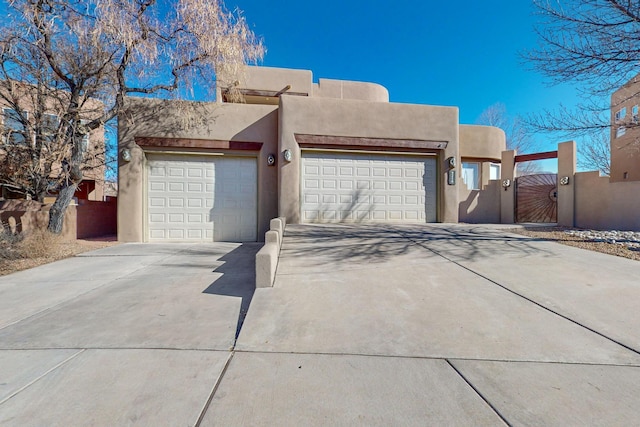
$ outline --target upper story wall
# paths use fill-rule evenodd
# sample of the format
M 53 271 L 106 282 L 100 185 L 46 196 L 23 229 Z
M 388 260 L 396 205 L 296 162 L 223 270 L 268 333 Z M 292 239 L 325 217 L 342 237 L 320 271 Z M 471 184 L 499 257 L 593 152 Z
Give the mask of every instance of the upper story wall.
M 237 89 L 246 103 L 267 104 L 277 105 L 278 96 L 285 94 L 289 94 L 306 97 L 345 99 L 378 102 L 389 102 L 389 91 L 379 84 L 363 82 L 327 79 L 319 79 L 319 83 L 313 83 L 313 75 L 311 71 L 292 69 L 252 66 L 248 66 L 230 89 Z M 230 87 L 219 87 L 218 92 L 218 101 L 227 102 L 225 94 L 229 91 Z
M 291 87 L 286 91 L 305 94 L 310 97 L 313 93 L 312 74 L 311 70 L 304 70 L 280 68 L 253 66 L 247 66 L 239 80 L 237 87 L 240 89 L 280 92 L 288 86 Z
M 313 93 L 313 97 L 358 100 L 376 102 L 389 102 L 389 94 L 387 89 L 379 84 L 362 82 L 338 80 L 326 79 L 319 79 L 319 83 L 313 85 L 314 89 Z
M 459 131 L 460 157 L 465 158 L 479 159 L 500 162 L 502 151 L 506 150 L 506 137 L 504 131 L 496 127 L 489 126 L 469 125 L 459 125 Z

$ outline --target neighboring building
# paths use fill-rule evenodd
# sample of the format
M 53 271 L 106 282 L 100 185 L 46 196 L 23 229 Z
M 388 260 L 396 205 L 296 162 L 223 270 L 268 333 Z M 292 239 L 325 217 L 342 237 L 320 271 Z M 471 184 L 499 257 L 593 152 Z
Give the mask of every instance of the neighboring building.
M 640 74 L 624 85 L 611 95 L 611 157 L 610 182 L 631 181 L 640 181 L 640 133 L 639 116 L 640 94 Z
M 83 139 L 82 144 L 85 154 L 85 164 L 87 168 L 84 172 L 84 178 L 75 193 L 75 198 L 79 200 L 95 200 L 100 201 L 104 199 L 104 182 L 105 166 L 102 160 L 105 145 L 104 136 L 104 128 L 101 127 L 93 131 Z M 0 157 L 7 154 L 7 145 L 13 145 L 12 149 L 29 144 L 33 145 L 34 141 L 27 141 L 26 135 L 34 135 L 33 129 L 25 129 L 25 124 L 16 110 L 10 107 L 0 98 Z M 44 128 L 51 131 L 44 136 L 52 138 L 59 123 L 59 118 L 55 106 L 57 100 L 52 100 L 45 105 Z M 20 98 L 22 115 L 26 116 L 28 122 L 33 126 L 34 108 L 34 103 L 27 87 L 18 84 L 18 88 L 22 87 L 25 95 Z M 0 182 L 1 196 L 5 198 L 24 198 L 23 194 L 14 191 Z M 59 176 L 62 165 L 61 161 L 54 161 L 50 177 Z M 92 103 L 91 108 L 101 107 L 96 101 Z M 50 196 L 54 197 L 56 189 L 52 189 Z
M 190 103 L 143 98 L 127 98 L 127 110 L 119 124 L 118 237 L 119 241 L 261 241 L 272 217 L 284 216 L 289 223 L 342 222 L 424 223 L 429 222 L 500 222 L 500 189 L 497 181 L 488 181 L 500 177 L 501 154 L 505 147 L 504 131 L 493 127 L 459 125 L 457 107 L 389 103 L 388 90 L 378 84 L 322 79 L 314 84 L 311 71 L 258 67 L 249 67 L 244 78 L 232 87 L 218 88 L 217 103 Z

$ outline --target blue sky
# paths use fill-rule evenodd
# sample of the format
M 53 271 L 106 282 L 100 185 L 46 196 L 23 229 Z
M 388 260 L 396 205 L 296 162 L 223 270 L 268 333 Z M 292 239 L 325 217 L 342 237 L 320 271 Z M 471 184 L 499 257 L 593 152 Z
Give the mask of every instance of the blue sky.
M 530 70 L 520 55 L 523 50 L 535 47 L 538 41 L 533 28 L 536 18 L 532 4 L 525 0 L 461 0 L 449 2 L 428 0 L 417 1 L 405 0 L 327 0 L 320 2 L 281 0 L 226 0 L 227 7 L 241 9 L 254 32 L 263 38 L 267 52 L 261 65 L 313 70 L 314 79 L 327 78 L 376 82 L 388 88 L 391 102 L 459 106 L 461 123 L 474 123 L 484 109 L 497 102 L 505 103 L 509 115 L 524 115 L 556 108 L 561 103 L 572 107 L 577 101 L 574 88 L 568 85 L 550 87 L 546 78 Z M 543 149 L 554 149 L 555 140 L 548 136 L 536 136 Z

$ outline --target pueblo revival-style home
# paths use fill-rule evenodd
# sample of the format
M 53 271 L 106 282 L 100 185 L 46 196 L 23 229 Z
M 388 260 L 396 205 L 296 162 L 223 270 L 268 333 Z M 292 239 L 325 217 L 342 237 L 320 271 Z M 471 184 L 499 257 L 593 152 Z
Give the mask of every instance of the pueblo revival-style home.
M 456 107 L 390 103 L 387 89 L 377 84 L 323 79 L 314 84 L 311 71 L 260 67 L 249 67 L 242 80 L 229 87 L 218 88 L 217 103 L 190 103 L 143 98 L 128 98 L 126 111 L 119 123 L 119 169 L 118 240 L 128 242 L 190 241 L 261 241 L 272 217 L 285 217 L 288 223 L 343 222 L 421 223 L 430 222 L 500 222 L 500 190 L 482 191 L 499 184 L 501 154 L 505 147 L 505 132 L 495 127 L 460 125 Z

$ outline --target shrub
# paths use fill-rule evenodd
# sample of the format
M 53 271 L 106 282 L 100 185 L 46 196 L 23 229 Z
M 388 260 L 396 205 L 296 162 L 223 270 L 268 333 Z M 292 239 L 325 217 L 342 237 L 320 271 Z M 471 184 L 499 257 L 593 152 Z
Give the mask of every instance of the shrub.
M 57 250 L 61 241 L 61 237 L 46 230 L 37 230 L 15 233 L 3 226 L 0 232 L 0 260 L 5 262 L 18 259 L 27 258 L 41 258 L 48 257 L 54 254 Z
M 47 257 L 56 252 L 61 240 L 61 236 L 52 233 L 47 230 L 39 229 L 22 233 L 24 235 L 22 239 L 17 245 L 22 258 L 40 258 Z
M 13 260 L 21 257 L 21 252 L 19 248 L 19 245 L 22 241 L 24 237 L 22 233 L 15 233 L 3 225 L 0 230 L 0 259 L 5 260 Z

